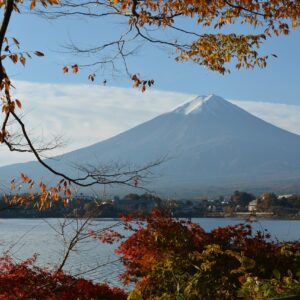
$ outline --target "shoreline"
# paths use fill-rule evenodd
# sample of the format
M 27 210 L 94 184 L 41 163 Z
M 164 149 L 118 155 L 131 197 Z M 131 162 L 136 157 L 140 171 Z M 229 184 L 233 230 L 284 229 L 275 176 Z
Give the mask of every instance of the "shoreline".
M 179 215 L 173 216 L 174 218 L 187 219 L 228 219 L 241 220 L 253 222 L 257 220 L 267 220 L 290 221 L 300 221 L 300 216 L 281 216 L 275 215 L 269 216 L 264 214 L 260 215 L 246 214 L 242 214 L 240 215 L 213 215 L 199 216 L 195 216 Z M 63 216 L 51 216 L 43 217 L 39 216 L 35 217 L 29 216 L 28 217 L 24 216 L 16 216 L 10 217 L 0 216 L 0 220 L 9 219 L 26 219 L 30 220 L 47 219 L 74 219 L 78 218 L 81 219 L 85 219 L 85 217 Z M 120 221 L 121 218 L 115 217 L 96 217 L 92 220 L 103 221 Z

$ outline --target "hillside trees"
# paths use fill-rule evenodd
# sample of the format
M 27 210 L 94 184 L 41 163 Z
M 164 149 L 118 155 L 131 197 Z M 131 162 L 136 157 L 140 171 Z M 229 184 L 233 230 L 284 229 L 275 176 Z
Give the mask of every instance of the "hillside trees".
M 8 147 L 9 151 L 31 152 L 40 164 L 59 177 L 61 181 L 48 194 L 46 185 L 41 182 L 39 186 L 44 202 L 53 197 L 57 199 L 57 194 L 63 190 L 66 197 L 70 195 L 70 184 L 85 187 L 101 184 L 123 184 L 131 186 L 138 186 L 141 180 L 150 167 L 156 166 L 160 161 L 150 163 L 134 170 L 121 168 L 112 172 L 82 167 L 81 172 L 82 176 L 75 178 L 68 176 L 61 171 L 53 168 L 42 159 L 41 152 L 48 150 L 56 145 L 37 147 L 26 129 L 26 125 L 20 116 L 20 111 L 22 107 L 22 99 L 15 99 L 13 89 L 15 88 L 5 67 L 9 61 L 15 64 L 19 63 L 25 66 L 28 59 L 34 56 L 43 57 L 44 53 L 38 50 L 31 52 L 21 48 L 23 37 L 7 37 L 7 31 L 10 25 L 12 14 L 21 13 L 25 7 L 35 10 L 46 17 L 55 18 L 70 16 L 77 16 L 91 18 L 110 18 L 116 22 L 123 20 L 126 24 L 124 32 L 115 39 L 98 45 L 93 48 L 84 48 L 74 45 L 70 49 L 78 54 L 94 54 L 97 59 L 84 66 L 108 65 L 114 66 L 117 60 L 122 62 L 135 87 L 140 87 L 142 91 L 154 84 L 152 79 L 141 79 L 137 72 L 130 72 L 127 62 L 127 57 L 134 53 L 138 42 L 143 42 L 154 45 L 160 45 L 170 48 L 177 61 L 190 61 L 222 74 L 229 72 L 232 64 L 238 69 L 242 67 L 249 68 L 266 66 L 269 55 L 261 55 L 258 50 L 260 46 L 265 40 L 277 35 L 286 35 L 293 29 L 299 27 L 300 7 L 299 0 L 293 1 L 280 0 L 266 1 L 231 0 L 209 1 L 178 0 L 168 1 L 111 0 L 93 1 L 61 0 L 33 0 L 29 1 L 15 0 L 1 0 L 0 5 L 3 15 L 0 30 L 0 86 L 2 93 L 2 123 L 0 135 L 0 142 Z M 10 121 L 15 121 L 20 130 L 18 142 L 10 131 Z M 70 66 L 65 66 L 63 71 L 77 73 L 83 66 L 78 63 Z M 24 173 L 21 179 L 31 188 L 35 183 Z M 170 32 L 179 35 L 176 39 L 168 38 Z M 88 77 L 91 81 L 95 80 L 96 74 L 91 73 Z M 243 34 L 238 33 L 237 27 L 244 30 Z M 227 34 L 228 29 L 233 32 Z

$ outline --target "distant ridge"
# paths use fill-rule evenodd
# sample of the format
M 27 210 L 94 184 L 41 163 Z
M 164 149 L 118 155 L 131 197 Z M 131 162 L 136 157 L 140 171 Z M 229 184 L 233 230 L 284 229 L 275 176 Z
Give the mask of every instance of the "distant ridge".
M 274 126 L 252 115 L 244 110 L 216 95 L 200 96 L 177 107 L 173 110 L 111 138 L 87 147 L 65 154 L 49 162 L 52 166 L 76 177 L 78 171 L 69 167 L 74 164 L 107 165 L 113 163 L 142 165 L 167 155 L 169 159 L 153 171 L 156 178 L 148 187 L 158 193 L 172 197 L 194 196 L 208 194 L 216 194 L 242 188 L 250 190 L 259 189 L 269 189 L 287 191 L 293 188 L 297 190 L 300 179 L 300 136 Z M 54 178 L 36 162 L 23 163 L 0 168 L 0 177 L 2 181 L 8 181 L 21 172 L 25 172 L 37 178 Z M 121 191 L 114 189 L 111 193 L 121 193 Z

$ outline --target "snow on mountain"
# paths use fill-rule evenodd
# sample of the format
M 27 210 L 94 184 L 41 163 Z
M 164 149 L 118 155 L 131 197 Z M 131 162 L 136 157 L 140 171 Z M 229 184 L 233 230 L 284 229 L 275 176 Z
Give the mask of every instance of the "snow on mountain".
M 88 147 L 77 150 L 48 161 L 53 167 L 74 176 L 79 174 L 74 165 L 111 165 L 115 163 L 140 166 L 163 157 L 167 157 L 166 161 L 152 171 L 155 178 L 148 187 L 160 193 L 171 196 L 198 195 L 208 193 L 213 193 L 214 188 L 218 190 L 261 187 L 278 187 L 281 183 L 294 181 L 300 177 L 300 136 L 296 135 L 272 125 L 254 116 L 216 95 L 201 96 L 151 120 L 116 136 Z M 23 172 L 37 178 L 49 179 L 54 177 L 36 162 L 23 163 L 0 168 L 0 178 L 7 181 Z

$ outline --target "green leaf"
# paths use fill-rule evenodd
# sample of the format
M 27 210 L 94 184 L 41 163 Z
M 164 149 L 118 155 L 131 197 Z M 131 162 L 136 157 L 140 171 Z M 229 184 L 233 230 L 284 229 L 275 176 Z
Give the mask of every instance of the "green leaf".
M 273 272 L 274 277 L 278 280 L 282 279 L 281 278 L 281 275 L 279 271 L 276 269 L 274 269 Z

